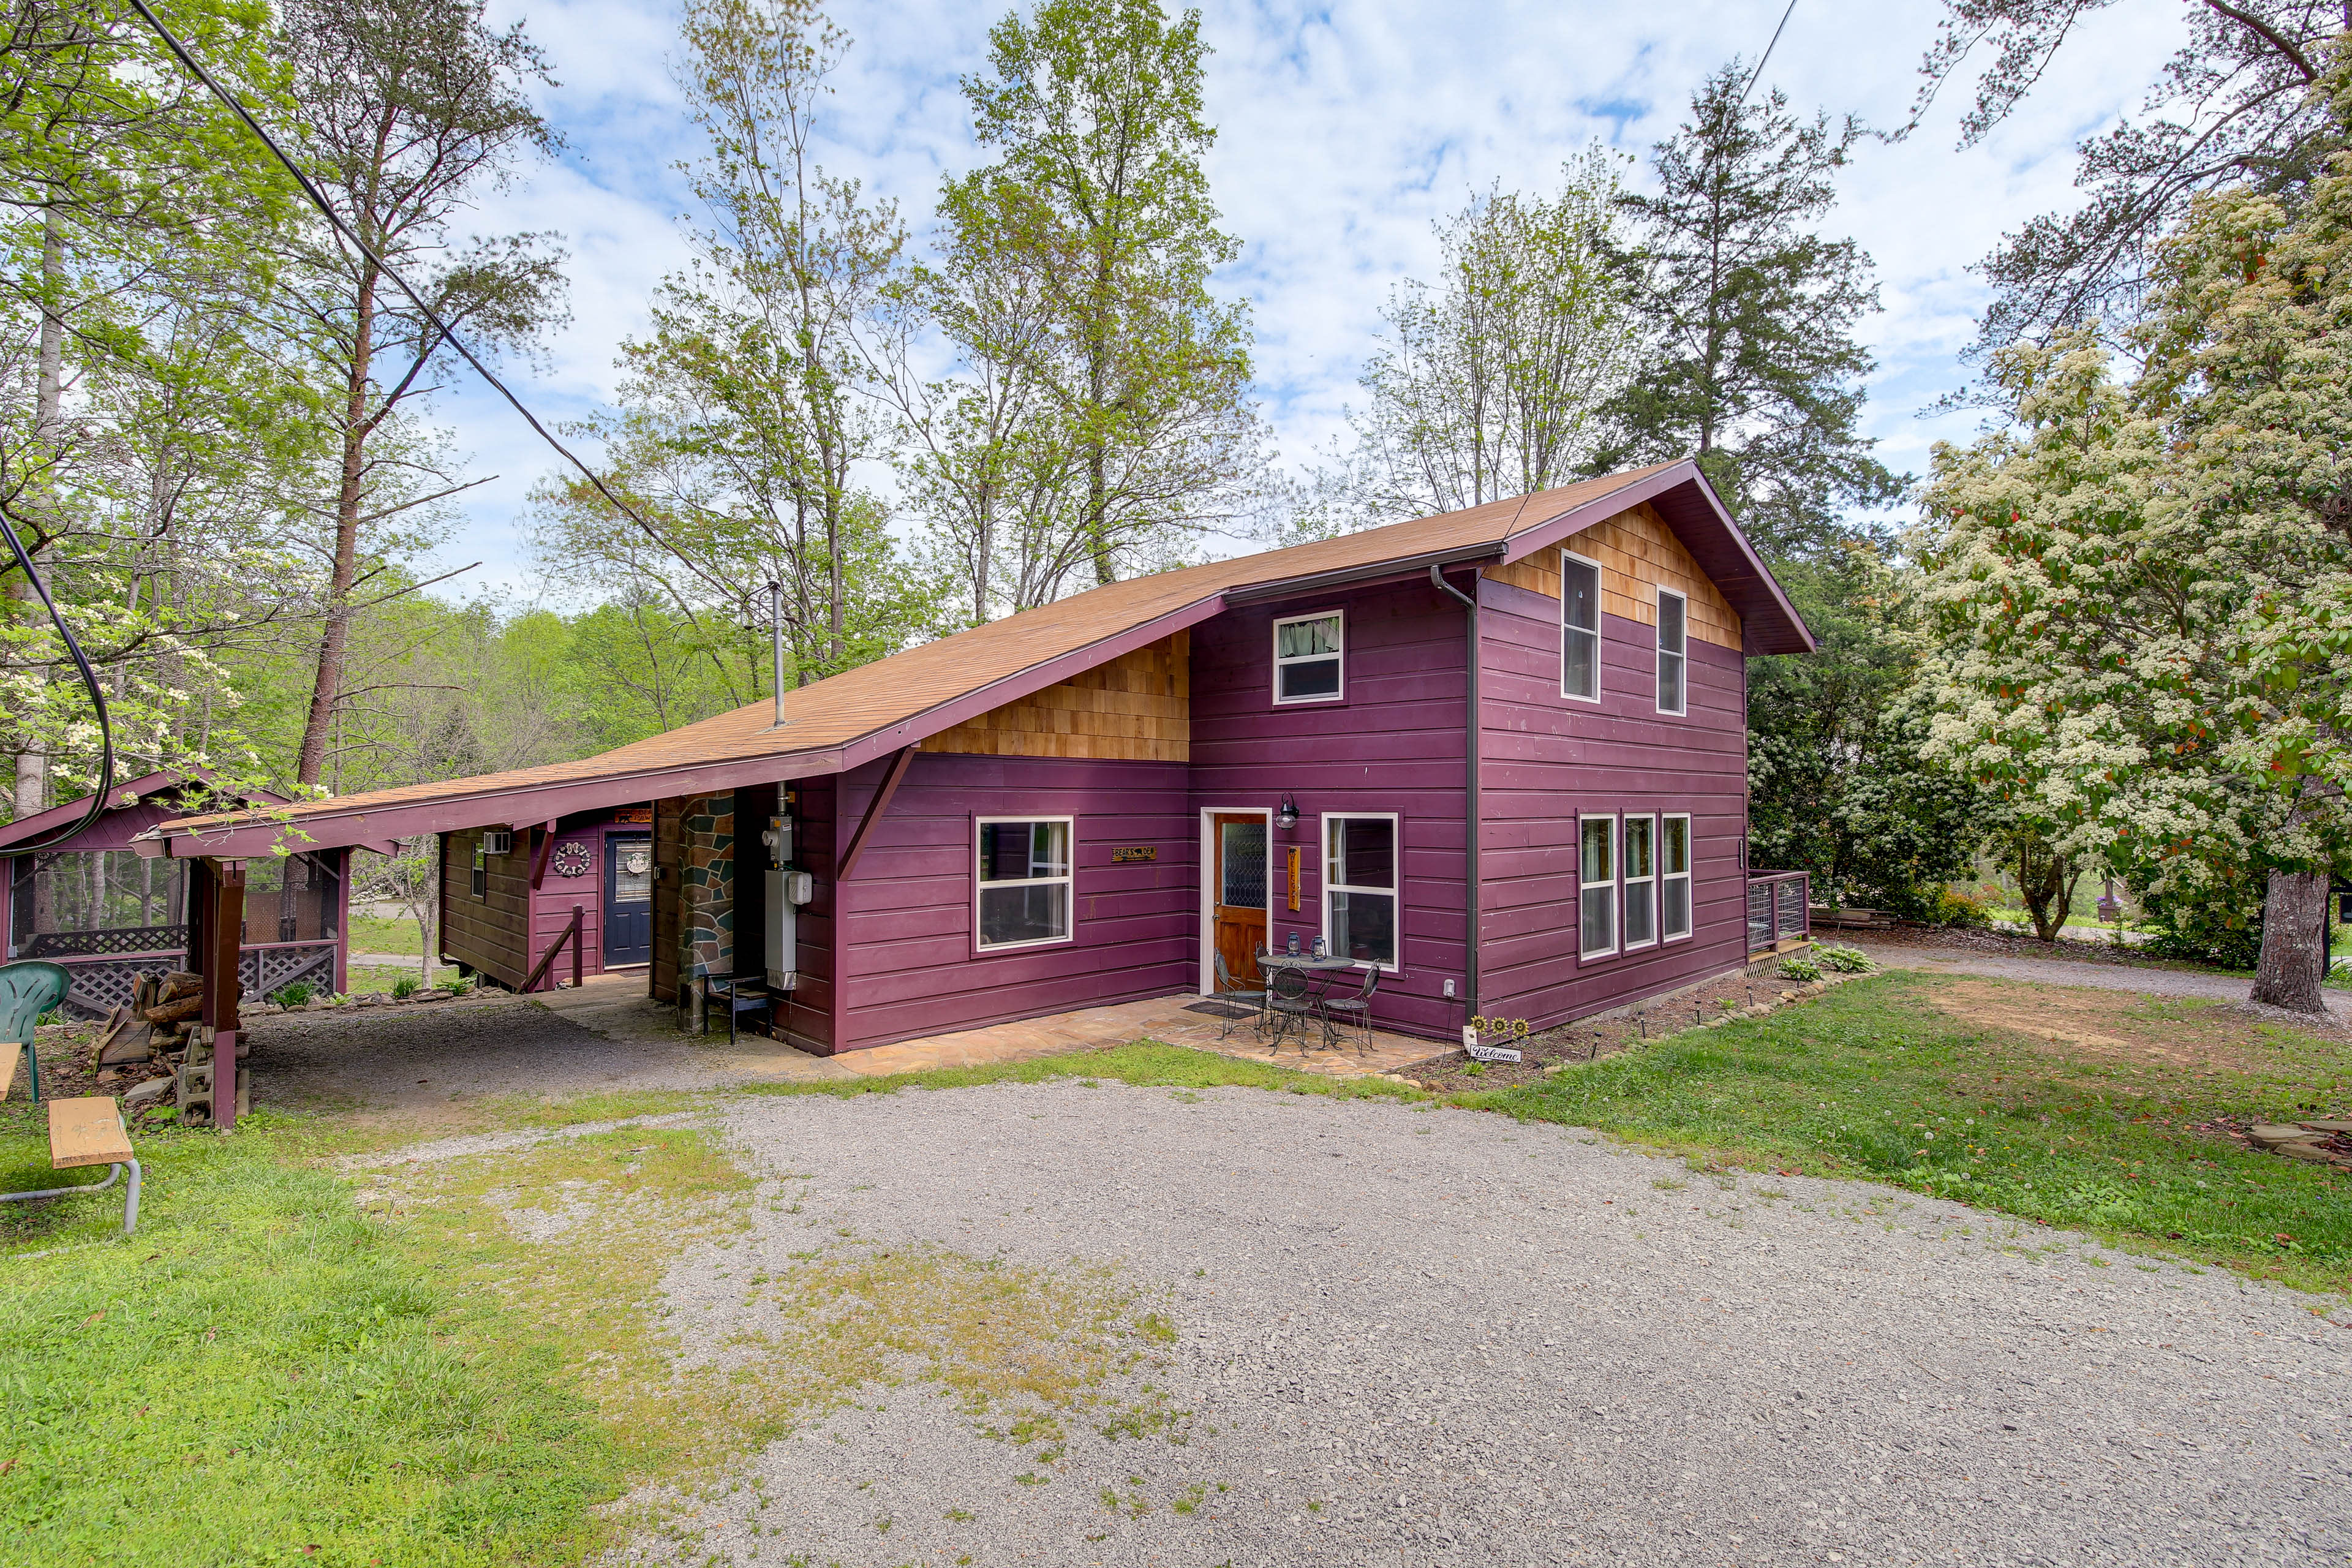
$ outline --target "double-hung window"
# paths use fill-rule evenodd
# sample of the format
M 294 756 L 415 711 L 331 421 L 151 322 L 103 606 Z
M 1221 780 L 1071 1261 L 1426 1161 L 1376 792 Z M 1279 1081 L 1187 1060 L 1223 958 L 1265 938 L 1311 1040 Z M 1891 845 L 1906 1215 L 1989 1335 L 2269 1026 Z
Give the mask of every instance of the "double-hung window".
M 1331 954 L 1394 972 L 1399 964 L 1398 945 L 1400 866 L 1398 816 L 1392 814 L 1340 814 L 1323 816 L 1326 853 L 1324 885 L 1325 934 Z
M 488 858 L 478 836 L 472 856 L 469 884 L 471 896 L 478 900 L 486 900 L 488 887 Z
M 1277 619 L 1274 624 L 1274 701 L 1278 704 L 1339 701 L 1344 694 L 1344 627 L 1342 612 L 1335 611 L 1321 615 Z
M 1657 594 L 1657 712 L 1680 716 L 1686 712 L 1686 639 L 1687 601 L 1684 595 L 1661 588 Z
M 1580 818 L 1580 955 L 1588 959 L 1614 952 L 1617 949 L 1617 898 L 1615 852 L 1617 819 L 1611 816 L 1586 816 Z
M 1601 570 L 1597 563 L 1563 551 L 1561 561 L 1562 695 L 1576 700 L 1599 701 L 1601 694 Z
M 1691 817 L 1677 814 L 1661 817 L 1659 875 L 1662 937 L 1665 942 L 1687 938 L 1692 933 L 1691 854 Z
M 1071 938 L 1073 818 L 980 818 L 977 824 L 976 912 L 979 949 L 992 951 L 1065 942 Z
M 1623 946 L 1629 950 L 1652 945 L 1657 939 L 1655 819 L 1652 816 L 1629 815 L 1622 818 Z

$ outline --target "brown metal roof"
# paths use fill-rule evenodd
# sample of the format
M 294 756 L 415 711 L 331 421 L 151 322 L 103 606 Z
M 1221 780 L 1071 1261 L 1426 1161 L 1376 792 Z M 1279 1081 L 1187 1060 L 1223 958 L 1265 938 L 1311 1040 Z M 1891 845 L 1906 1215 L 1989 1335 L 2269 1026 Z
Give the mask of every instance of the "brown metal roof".
M 597 803 L 622 804 L 751 782 L 741 764 L 757 763 L 767 781 L 843 771 L 1217 613 L 1229 592 L 1258 599 L 1292 585 L 1300 593 L 1369 574 L 1524 553 L 1534 533 L 1564 534 L 1643 500 L 1706 486 L 1688 461 L 1640 469 L 1336 538 L 1119 582 L 922 645 L 786 694 L 782 727 L 765 700 L 583 760 L 310 802 L 268 811 L 215 814 L 167 824 L 163 835 L 198 839 L 174 853 L 254 854 L 253 830 L 301 827 L 319 844 L 466 826 L 539 821 L 596 803 L 574 786 L 594 784 Z M 1666 514 L 1703 528 L 1711 516 L 1729 536 L 1700 541 L 1737 581 L 1723 586 L 1743 616 L 1768 623 L 1761 653 L 1810 649 L 1811 639 L 1711 494 Z M 405 808 L 431 805 L 430 823 Z

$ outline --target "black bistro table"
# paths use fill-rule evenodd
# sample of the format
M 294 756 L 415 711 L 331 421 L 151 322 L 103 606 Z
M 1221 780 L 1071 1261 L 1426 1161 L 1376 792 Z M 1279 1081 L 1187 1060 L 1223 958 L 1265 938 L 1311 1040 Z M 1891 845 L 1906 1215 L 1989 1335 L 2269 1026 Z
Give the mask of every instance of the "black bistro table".
M 1330 975 L 1360 968 L 1358 961 L 1340 955 L 1328 955 L 1319 958 L 1307 952 L 1270 952 L 1257 955 L 1256 962 L 1261 971 L 1265 972 L 1268 984 L 1267 1013 L 1275 1016 L 1276 1027 L 1275 1044 L 1278 1050 L 1285 1026 L 1280 1016 L 1274 1015 L 1272 985 L 1273 973 L 1284 970 L 1296 970 L 1309 978 L 1322 977 L 1322 988 L 1328 988 Z M 1323 992 L 1319 987 L 1314 995 L 1318 1002 Z

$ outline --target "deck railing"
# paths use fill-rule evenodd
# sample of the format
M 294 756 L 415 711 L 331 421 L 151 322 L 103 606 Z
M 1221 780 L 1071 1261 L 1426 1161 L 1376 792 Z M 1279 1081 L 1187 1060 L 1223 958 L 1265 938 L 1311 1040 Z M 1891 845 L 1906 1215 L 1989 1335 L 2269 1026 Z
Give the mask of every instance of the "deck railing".
M 131 1003 L 141 973 L 171 972 L 184 967 L 187 956 L 184 946 L 156 948 L 146 952 L 62 954 L 51 959 L 68 971 L 70 979 L 65 1011 L 76 1017 L 105 1017 L 114 1006 Z M 239 971 L 242 996 L 257 1002 L 286 985 L 303 980 L 322 994 L 334 989 L 338 942 L 331 938 L 245 945 L 240 949 Z M 185 939 L 184 926 L 155 930 Z
M 1809 899 L 1809 873 L 1802 871 L 1749 871 L 1747 881 L 1748 948 L 1751 953 L 1771 951 L 1783 942 L 1806 940 L 1810 936 Z

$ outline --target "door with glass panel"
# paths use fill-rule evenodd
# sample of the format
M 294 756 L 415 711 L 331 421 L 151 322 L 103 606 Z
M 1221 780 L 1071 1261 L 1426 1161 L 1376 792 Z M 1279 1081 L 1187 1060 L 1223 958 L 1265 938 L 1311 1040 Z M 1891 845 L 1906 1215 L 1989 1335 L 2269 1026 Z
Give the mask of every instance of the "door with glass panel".
M 1236 987 L 1255 990 L 1263 984 L 1254 956 L 1266 941 L 1268 916 L 1267 821 L 1263 814 L 1213 814 L 1209 866 L 1210 940 Z
M 603 916 L 604 963 L 607 968 L 648 963 L 652 954 L 652 847 L 650 836 L 610 834 L 605 837 L 605 881 Z

